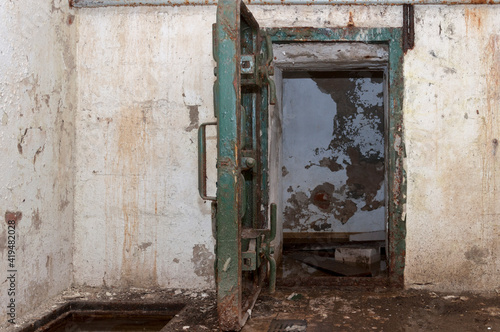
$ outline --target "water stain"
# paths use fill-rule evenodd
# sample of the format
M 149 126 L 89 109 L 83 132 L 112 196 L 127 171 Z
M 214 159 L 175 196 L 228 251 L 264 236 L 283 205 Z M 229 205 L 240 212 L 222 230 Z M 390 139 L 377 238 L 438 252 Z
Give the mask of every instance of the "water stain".
M 487 264 L 487 259 L 490 255 L 488 250 L 477 246 L 474 246 L 464 253 L 465 258 L 470 261 L 471 261 L 476 264 L 481 265 Z
M 34 212 L 33 210 L 32 219 L 32 224 L 35 228 L 35 230 L 39 230 L 42 223 L 39 212 L 39 211 L 38 207 Z
M 156 260 L 156 250 L 143 250 L 146 228 L 142 225 L 144 221 L 141 217 L 140 198 L 147 191 L 145 177 L 152 158 L 147 153 L 150 141 L 149 130 L 152 109 L 150 103 L 145 103 L 136 106 L 123 108 L 120 114 L 117 131 L 117 157 L 114 161 L 114 173 L 121 175 L 118 182 L 110 183 L 106 186 L 112 186 L 114 194 L 121 191 L 116 204 L 121 207 L 123 220 L 123 237 L 122 248 L 121 281 L 126 285 L 157 285 Z M 110 234 L 114 234 L 114 238 L 109 241 L 117 244 L 118 229 L 112 224 L 107 225 Z

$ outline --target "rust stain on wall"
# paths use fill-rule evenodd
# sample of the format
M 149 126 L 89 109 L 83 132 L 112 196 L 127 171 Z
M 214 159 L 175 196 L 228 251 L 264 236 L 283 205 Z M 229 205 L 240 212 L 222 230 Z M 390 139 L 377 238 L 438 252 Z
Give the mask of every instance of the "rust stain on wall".
M 16 227 L 22 218 L 22 212 L 19 211 L 17 212 L 6 211 L 5 216 L 5 222 L 8 224 L 12 224 L 13 222 Z
M 486 55 L 485 63 L 487 75 L 486 78 L 486 103 L 487 109 L 484 116 L 482 132 L 484 133 L 482 139 L 484 143 L 483 160 L 482 194 L 483 210 L 484 214 L 490 216 L 500 212 L 498 206 L 498 201 L 496 197 L 497 191 L 497 183 L 496 176 L 497 162 L 496 146 L 498 142 L 499 128 L 500 130 L 499 118 L 497 113 L 500 106 L 500 35 L 493 35 L 489 37 L 484 54 Z
M 483 18 L 485 12 L 480 8 L 465 8 L 465 14 L 466 34 L 469 35 L 469 29 L 473 29 L 475 34 L 476 33 L 482 30 L 483 24 L 482 18 Z

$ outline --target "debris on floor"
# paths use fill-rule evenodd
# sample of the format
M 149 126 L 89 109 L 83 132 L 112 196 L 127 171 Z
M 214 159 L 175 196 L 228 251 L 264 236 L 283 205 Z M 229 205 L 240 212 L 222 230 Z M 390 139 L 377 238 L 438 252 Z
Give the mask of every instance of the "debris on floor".
M 290 319 L 307 321 L 307 332 L 340 331 L 500 331 L 500 297 L 496 294 L 484 295 L 468 294 L 443 294 L 435 292 L 416 290 L 397 290 L 385 288 L 366 289 L 359 287 L 345 287 L 338 289 L 317 287 L 313 288 L 279 288 L 275 294 L 262 294 L 254 307 L 252 318 L 241 331 L 246 332 L 271 331 L 272 321 Z M 301 300 L 296 299 L 297 294 L 301 295 Z
M 257 332 L 282 331 L 274 327 L 276 322 L 287 323 L 290 325 L 281 325 L 285 331 L 305 331 L 309 332 L 338 331 L 500 331 L 500 296 L 496 292 L 487 296 L 467 293 L 459 294 L 448 294 L 419 290 L 396 290 L 383 287 L 370 287 L 344 287 L 281 287 L 273 294 L 263 291 L 256 303 L 251 317 L 241 332 Z M 84 287 L 86 288 L 71 289 L 38 307 L 21 322 L 25 324 L 41 318 L 69 301 L 110 301 L 148 303 L 161 302 L 178 302 L 186 304 L 186 311 L 170 322 L 169 331 L 218 331 L 215 292 L 211 290 L 172 289 L 168 290 L 137 288 L 132 288 L 125 290 Z M 5 324 L 0 326 L 0 331 L 17 331 L 13 326 Z

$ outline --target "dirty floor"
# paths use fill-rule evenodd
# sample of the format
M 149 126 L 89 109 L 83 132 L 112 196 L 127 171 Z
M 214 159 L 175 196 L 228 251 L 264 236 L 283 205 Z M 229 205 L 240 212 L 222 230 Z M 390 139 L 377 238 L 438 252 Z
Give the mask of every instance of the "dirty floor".
M 413 290 L 392 290 L 382 287 L 368 290 L 352 287 L 337 288 L 331 287 L 312 287 L 306 288 L 284 287 L 271 294 L 264 290 L 256 304 L 251 317 L 242 331 L 268 331 L 273 321 L 291 319 L 306 322 L 308 327 L 290 326 L 287 331 L 305 331 L 309 332 L 320 331 L 500 331 L 500 294 L 496 293 L 486 296 L 467 294 L 447 294 L 434 292 Z M 51 301 L 46 303 L 28 315 L 20 325 L 29 323 L 44 315 L 65 302 L 74 300 L 85 301 L 98 301 L 179 302 L 187 304 L 186 312 L 173 320 L 169 330 L 174 331 L 218 331 L 216 314 L 215 295 L 213 291 L 171 290 L 161 290 L 138 288 L 132 288 L 122 291 L 111 289 L 79 288 L 81 289 L 70 289 Z M 1 331 L 15 331 L 14 326 L 0 326 Z

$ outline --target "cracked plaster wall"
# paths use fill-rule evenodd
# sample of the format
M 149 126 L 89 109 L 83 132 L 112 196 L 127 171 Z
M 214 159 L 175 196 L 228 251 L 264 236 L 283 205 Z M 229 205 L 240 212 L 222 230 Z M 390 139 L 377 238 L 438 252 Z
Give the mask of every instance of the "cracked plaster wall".
M 76 31 L 73 12 L 69 9 L 67 1 L 49 0 L 32 1 L 20 0 L 16 1 L 1 1 L 0 6 L 0 148 L 1 152 L 0 167 L 0 212 L 2 219 L 0 227 L 0 264 L 2 279 L 0 297 L 0 325 L 7 322 L 6 307 L 10 298 L 7 294 L 8 284 L 5 280 L 8 267 L 7 226 L 5 219 L 13 215 L 17 215 L 15 269 L 17 270 L 16 289 L 15 293 L 17 322 L 43 301 L 59 293 L 72 284 L 73 222 L 73 183 L 72 152 L 74 141 L 74 112 L 77 94 L 74 50 Z
M 212 87 L 214 62 L 212 56 L 211 24 L 215 21 L 215 7 L 180 7 L 116 8 L 79 9 L 78 78 L 80 87 L 76 129 L 75 238 L 75 280 L 78 284 L 101 285 L 151 284 L 166 287 L 206 287 L 212 285 L 213 238 L 211 234 L 209 205 L 200 199 L 197 192 L 197 170 L 196 124 L 213 119 Z M 498 139 L 500 28 L 500 6 L 416 6 L 416 45 L 405 57 L 405 97 L 404 109 L 407 155 L 406 166 L 408 191 L 406 208 L 407 234 L 405 282 L 407 286 L 446 290 L 470 290 L 485 291 L 500 287 L 498 276 L 500 266 L 497 192 L 499 180 L 496 176 L 498 155 L 493 140 Z M 261 26 L 298 26 L 327 27 L 346 26 L 351 12 L 355 25 L 361 27 L 402 26 L 401 7 L 295 6 L 250 6 Z

